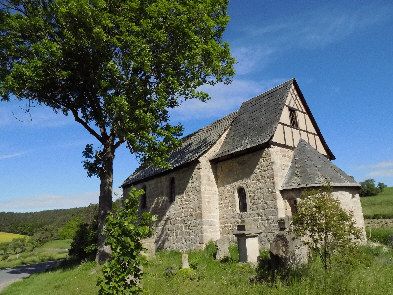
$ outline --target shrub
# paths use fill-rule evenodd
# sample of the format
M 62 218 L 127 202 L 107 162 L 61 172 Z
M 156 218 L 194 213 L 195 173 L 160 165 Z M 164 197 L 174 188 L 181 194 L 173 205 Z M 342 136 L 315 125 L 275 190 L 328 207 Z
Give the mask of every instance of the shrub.
M 80 225 L 84 223 L 83 222 L 82 218 L 78 217 L 73 217 L 62 227 L 58 229 L 58 232 L 60 239 L 74 239 L 78 230 L 79 230 Z
M 96 255 L 97 247 L 97 236 L 98 224 L 95 220 L 92 224 L 83 223 L 79 225 L 79 228 L 75 235 L 70 247 L 69 254 L 72 257 L 80 261 L 87 259 L 88 260 L 93 260 Z
M 153 221 L 153 216 L 149 213 L 145 212 L 138 216 L 139 198 L 144 192 L 141 190 L 137 191 L 134 187 L 129 194 L 129 198 L 124 201 L 124 207 L 113 211 L 106 219 L 105 230 L 107 236 L 105 244 L 111 247 L 112 253 L 112 260 L 108 261 L 102 269 L 104 277 L 99 281 L 100 287 L 100 294 L 138 294 L 142 289 L 140 282 L 143 273 L 142 268 L 142 262 L 146 259 L 141 253 L 144 249 L 142 243 L 142 239 L 151 236 L 153 232 L 151 225 Z
M 346 212 L 340 205 L 339 201 L 335 199 L 331 196 L 331 188 L 328 183 L 327 185 L 318 190 L 307 190 L 302 195 L 303 199 L 298 204 L 297 211 L 292 220 L 292 230 L 298 237 L 302 237 L 305 245 L 319 255 L 325 269 L 327 269 L 331 261 L 331 256 L 333 252 L 338 252 L 353 245 L 353 241 L 361 238 L 361 232 L 355 225 L 352 212 Z

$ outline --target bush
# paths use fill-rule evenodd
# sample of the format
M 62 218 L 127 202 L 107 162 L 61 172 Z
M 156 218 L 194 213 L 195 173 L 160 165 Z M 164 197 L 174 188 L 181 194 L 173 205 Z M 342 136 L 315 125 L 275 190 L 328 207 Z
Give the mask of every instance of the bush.
M 70 247 L 69 254 L 72 257 L 80 261 L 87 259 L 88 260 L 92 260 L 95 258 L 97 250 L 97 238 L 98 224 L 95 220 L 92 224 L 83 223 L 79 225 L 79 228 L 76 233 Z
M 134 187 L 129 194 L 129 198 L 124 201 L 124 207 L 114 211 L 107 217 L 105 225 L 105 232 L 107 236 L 105 244 L 111 248 L 112 252 L 112 259 L 106 263 L 103 269 L 103 277 L 100 281 L 100 290 L 99 294 L 137 294 L 143 290 L 140 283 L 143 273 L 142 264 L 146 258 L 141 253 L 144 249 L 142 243 L 142 239 L 150 236 L 154 233 L 151 225 L 154 220 L 150 213 L 144 212 L 138 216 L 139 198 L 144 192 L 143 190 L 136 191 Z
M 78 230 L 79 230 L 80 225 L 84 223 L 83 222 L 82 218 L 78 217 L 73 217 L 62 227 L 58 229 L 58 232 L 60 239 L 64 240 L 67 239 L 74 239 Z
M 302 237 L 303 243 L 319 256 L 325 269 L 327 269 L 331 261 L 331 257 L 334 252 L 338 252 L 353 245 L 353 241 L 361 238 L 361 232 L 355 225 L 352 212 L 345 211 L 340 205 L 339 201 L 335 199 L 331 196 L 331 186 L 328 184 L 319 190 L 305 190 L 302 195 L 303 199 L 298 204 L 297 212 L 292 219 L 292 230 L 298 237 Z

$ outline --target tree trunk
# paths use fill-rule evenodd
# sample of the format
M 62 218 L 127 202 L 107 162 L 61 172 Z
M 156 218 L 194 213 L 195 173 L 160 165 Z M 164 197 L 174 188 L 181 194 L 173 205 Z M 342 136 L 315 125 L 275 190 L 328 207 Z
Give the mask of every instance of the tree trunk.
M 114 154 L 113 145 L 104 146 L 103 154 L 103 158 L 102 169 L 100 173 L 100 191 L 99 202 L 98 225 L 98 239 L 97 244 L 98 248 L 96 257 L 96 261 L 101 264 L 105 263 L 111 256 L 111 250 L 109 246 L 105 246 L 105 241 L 106 235 L 104 234 L 105 220 L 108 215 L 112 209 L 112 196 L 113 174 L 113 168 Z

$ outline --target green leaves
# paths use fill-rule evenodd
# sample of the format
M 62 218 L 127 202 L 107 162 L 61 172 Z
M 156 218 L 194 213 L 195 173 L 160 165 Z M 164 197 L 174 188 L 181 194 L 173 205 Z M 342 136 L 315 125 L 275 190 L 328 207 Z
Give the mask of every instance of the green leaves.
M 83 163 L 89 176 L 99 175 L 101 180 L 99 230 L 103 229 L 103 221 L 111 205 L 112 168 L 116 149 L 123 143 L 143 162 L 160 166 L 168 166 L 164 159 L 178 145 L 182 127 L 169 124 L 168 109 L 178 106 L 182 99 L 193 99 L 207 100 L 210 95 L 197 90 L 201 85 L 228 82 L 234 74 L 233 65 L 235 60 L 231 57 L 228 44 L 221 39 L 229 18 L 226 13 L 229 0 L 46 0 L 34 1 L 4 0 L 0 4 L 0 100 L 8 100 L 13 97 L 49 106 L 56 112 L 62 112 L 65 116 L 70 114 L 101 144 L 101 149 L 96 151 L 89 144 L 83 153 L 86 159 Z M 100 249 L 103 239 L 99 238 Z
M 124 200 L 124 207 L 117 210 L 107 217 L 105 229 L 107 234 L 106 245 L 110 246 L 112 250 L 112 258 L 103 269 L 104 278 L 100 282 L 100 294 L 138 294 L 142 289 L 140 282 L 143 272 L 141 267 L 144 257 L 140 254 L 144 249 L 142 245 L 142 239 L 152 236 L 153 232 L 151 225 L 155 219 L 150 214 L 146 212 L 139 216 L 137 210 L 139 203 L 138 198 L 144 193 L 143 190 L 136 191 L 133 187 L 129 194 L 129 198 Z

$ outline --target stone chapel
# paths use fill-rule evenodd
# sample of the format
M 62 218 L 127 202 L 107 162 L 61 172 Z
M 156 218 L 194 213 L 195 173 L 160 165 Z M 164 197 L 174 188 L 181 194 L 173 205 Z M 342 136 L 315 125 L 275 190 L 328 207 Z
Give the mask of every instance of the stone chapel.
M 325 141 L 295 79 L 292 79 L 242 103 L 240 109 L 183 138 L 181 146 L 168 157 L 172 168 L 139 167 L 122 185 L 125 198 L 132 185 L 138 189 L 144 189 L 145 193 L 140 200 L 140 210 L 157 215 L 154 238 L 156 249 L 173 249 L 177 250 L 202 249 L 209 241 L 224 238 L 235 241 L 234 233 L 236 226 L 244 220 L 252 221 L 259 233 L 259 243 L 261 248 L 268 249 L 270 243 L 278 232 L 283 229 L 282 221 L 288 219 L 293 213 L 301 193 L 306 188 L 319 187 L 329 180 L 333 190 L 333 196 L 339 200 L 344 209 L 353 211 L 357 226 L 364 230 L 364 221 L 358 192 L 360 187 L 358 183 L 331 162 L 335 157 Z

